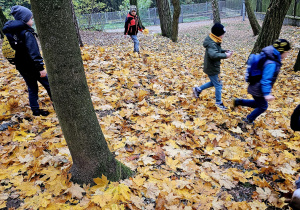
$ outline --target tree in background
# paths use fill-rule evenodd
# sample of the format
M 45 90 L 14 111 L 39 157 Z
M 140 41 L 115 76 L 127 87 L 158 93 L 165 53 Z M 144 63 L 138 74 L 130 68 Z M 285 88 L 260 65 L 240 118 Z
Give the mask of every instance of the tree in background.
M 256 0 L 256 12 L 262 12 L 262 0 Z
M 4 36 L 2 29 L 4 25 L 7 21 L 7 19 L 3 12 L 2 7 L 0 7 L 0 28 L 1 38 L 5 37 Z
M 159 16 L 161 29 L 162 35 L 162 36 L 166 36 L 166 37 L 170 38 L 172 34 L 172 20 L 170 7 L 169 0 L 156 0 L 156 4 L 158 9 Z
M 263 48 L 269 45 L 273 44 L 274 41 L 279 38 L 280 32 L 282 27 L 283 21 L 291 4 L 292 0 L 274 0 L 272 1 L 271 1 L 264 19 L 261 31 L 257 39 L 253 49 L 251 53 L 256 53 L 260 52 Z
M 153 2 L 152 0 L 123 0 L 122 4 L 119 7 L 120 10 L 123 11 L 128 11 L 130 7 L 131 4 L 132 6 L 136 1 L 136 4 L 133 5 L 137 5 L 138 5 L 138 10 L 141 9 L 146 9 L 150 8 Z
M 58 1 L 48 0 L 31 0 L 32 8 L 39 36 L 48 73 L 55 108 L 59 122 L 72 157 L 73 163 L 71 170 L 72 178 L 71 180 L 77 183 L 93 183 L 93 178 L 100 177 L 102 173 L 110 180 L 115 181 L 126 178 L 134 174 L 130 169 L 115 159 L 113 154 L 110 151 L 106 142 L 94 110 L 84 71 L 82 59 L 72 15 L 70 0 L 62 0 Z
M 73 0 L 73 4 L 74 6 L 75 12 L 77 15 L 80 14 L 86 14 L 97 13 L 102 11 L 108 6 L 103 2 L 98 1 L 100 0 Z
M 248 16 L 249 20 L 254 36 L 258 35 L 261 29 L 261 28 L 258 22 L 253 10 L 251 6 L 250 0 L 245 0 L 246 11 L 247 11 Z
M 221 23 L 220 14 L 219 9 L 218 0 L 212 0 L 212 4 L 213 16 L 213 22 L 216 23 Z
M 80 32 L 77 20 L 74 8 L 73 2 L 74 1 L 70 0 L 72 12 L 73 20 L 75 26 L 78 39 L 79 44 L 82 48 L 84 46 L 83 43 L 82 39 L 81 38 Z
M 172 27 L 172 36 L 171 38 L 173 42 L 177 42 L 178 40 L 178 28 L 179 20 L 181 9 L 180 4 L 180 0 L 171 0 L 172 2 L 172 4 L 174 8 L 173 18 Z
M 180 0 L 171 0 L 172 3 L 174 8 L 173 19 L 172 21 L 172 17 L 169 0 L 156 0 L 156 3 L 158 10 L 162 35 L 166 37 L 171 38 L 173 42 L 177 42 L 178 36 L 178 28 L 179 18 L 181 10 L 180 4 Z

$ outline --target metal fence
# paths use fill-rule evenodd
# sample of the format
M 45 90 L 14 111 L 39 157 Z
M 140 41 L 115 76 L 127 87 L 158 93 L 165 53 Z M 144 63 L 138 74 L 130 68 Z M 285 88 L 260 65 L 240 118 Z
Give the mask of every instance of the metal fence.
M 79 16 L 78 20 L 80 28 L 84 29 L 91 28 L 98 30 L 112 29 L 116 28 L 120 28 L 124 27 L 125 18 L 126 18 L 128 11 L 119 11 L 115 12 L 108 12 L 88 14 Z M 213 17 L 211 2 L 207 1 L 206 3 L 194 4 L 185 5 L 181 5 L 181 14 L 179 20 L 180 23 L 186 22 L 190 22 L 204 20 L 211 20 Z M 233 17 L 242 16 L 242 10 L 243 0 L 235 0 L 233 1 L 227 0 L 225 1 L 219 1 L 219 10 L 221 18 Z M 157 8 L 151 8 L 139 10 L 140 17 L 142 21 L 144 26 L 156 25 L 160 24 L 158 12 Z

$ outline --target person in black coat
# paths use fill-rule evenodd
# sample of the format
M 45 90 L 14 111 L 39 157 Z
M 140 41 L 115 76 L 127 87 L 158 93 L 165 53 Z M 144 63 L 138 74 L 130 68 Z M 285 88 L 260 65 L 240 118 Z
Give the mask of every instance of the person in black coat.
M 38 81 L 42 84 L 47 91 L 51 99 L 51 93 L 47 75 L 44 65 L 43 59 L 40 53 L 38 44 L 36 38 L 37 35 L 32 27 L 33 23 L 33 14 L 28 8 L 18 5 L 11 8 L 11 13 L 15 19 L 10 21 L 6 22 L 3 29 L 4 34 L 12 34 L 17 36 L 19 41 L 16 49 L 15 62 L 16 68 L 20 73 L 24 79 L 28 88 L 30 106 L 34 116 L 43 115 L 41 116 L 46 116 L 50 113 L 48 111 L 40 109 L 38 101 Z

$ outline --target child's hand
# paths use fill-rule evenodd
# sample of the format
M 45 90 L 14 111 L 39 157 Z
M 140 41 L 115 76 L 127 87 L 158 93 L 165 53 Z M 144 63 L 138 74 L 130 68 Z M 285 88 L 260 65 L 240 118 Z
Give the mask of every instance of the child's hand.
M 275 97 L 271 95 L 268 95 L 264 96 L 264 97 L 266 101 L 271 101 L 275 100 Z
M 231 51 L 226 51 L 225 54 L 226 54 L 226 58 L 230 58 L 232 56 L 233 52 Z
M 47 73 L 46 70 L 42 70 L 44 71 L 40 71 L 40 77 L 46 77 Z

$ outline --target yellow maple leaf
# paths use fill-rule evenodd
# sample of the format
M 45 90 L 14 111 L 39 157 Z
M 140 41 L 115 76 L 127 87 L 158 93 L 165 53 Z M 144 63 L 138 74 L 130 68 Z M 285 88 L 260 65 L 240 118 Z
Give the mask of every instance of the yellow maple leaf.
M 95 178 L 93 179 L 96 184 L 101 187 L 103 186 L 107 186 L 109 182 L 109 181 L 106 176 L 105 177 L 102 173 L 102 178 Z
M 75 198 L 80 199 L 84 196 L 81 194 L 85 192 L 86 191 L 77 184 L 72 183 L 72 186 L 65 191 L 65 193 L 69 193 L 68 192 L 71 194 L 72 198 Z

